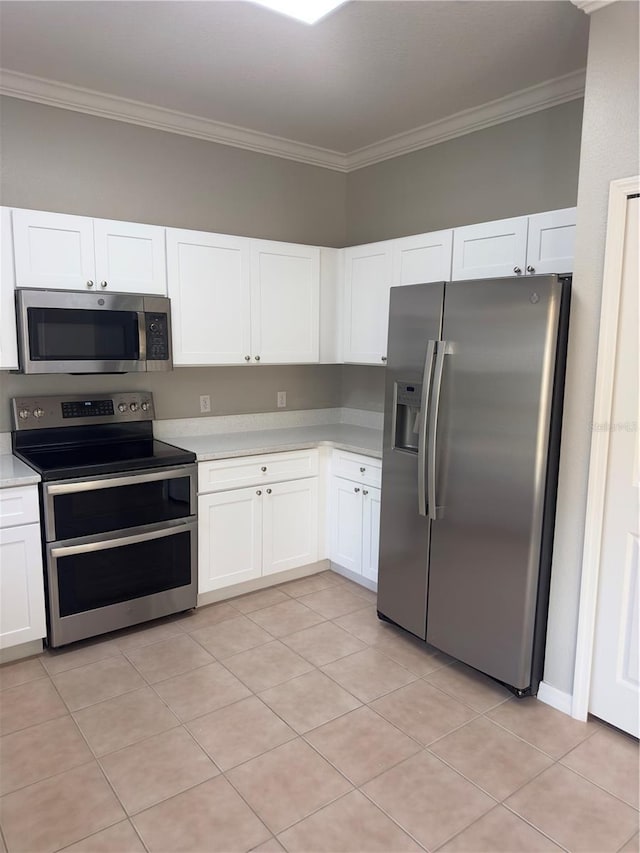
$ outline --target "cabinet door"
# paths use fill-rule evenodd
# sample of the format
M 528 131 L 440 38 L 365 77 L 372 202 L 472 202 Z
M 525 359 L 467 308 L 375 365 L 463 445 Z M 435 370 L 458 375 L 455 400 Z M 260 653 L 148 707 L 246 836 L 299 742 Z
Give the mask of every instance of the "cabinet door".
M 254 488 L 247 488 L 204 495 L 198 497 L 199 564 L 199 592 L 205 592 L 259 577 L 261 573 L 262 557 L 262 497 L 256 493 L 261 490 Z
M 529 216 L 527 252 L 527 272 L 531 274 L 543 274 L 573 272 L 576 219 L 576 208 L 570 208 Z
M 168 292 L 172 305 L 173 359 L 175 365 L 207 365 L 244 363 L 251 353 L 250 338 L 250 286 L 249 239 L 187 230 L 167 229 Z
M 334 476 L 331 483 L 330 524 L 330 559 L 339 565 L 357 574 L 362 574 L 362 531 L 363 511 L 362 488 L 360 484 Z
M 392 282 L 392 257 L 391 240 L 379 243 L 345 249 L 344 263 L 344 361 L 355 363 L 384 364 L 386 360 L 386 349 L 389 306 L 389 292 Z
M 0 210 L 0 237 L 1 241 L 0 254 L 0 370 L 18 369 L 18 360 L 16 326 L 16 315 L 14 299 L 15 278 L 14 267 L 11 216 L 11 210 L 2 206 Z
M 92 218 L 29 210 L 13 210 L 12 214 L 16 281 L 16 287 L 29 287 L 59 289 L 95 289 L 95 268 L 93 222 Z
M 94 219 L 94 228 L 96 279 L 96 288 L 119 292 L 166 295 L 165 228 L 141 224 L 107 220 Z
M 319 248 L 300 245 L 265 241 L 251 241 L 251 306 L 252 360 L 267 363 L 311 363 L 319 361 L 319 329 L 320 253 Z
M 0 648 L 5 648 L 43 638 L 46 634 L 44 590 L 40 535 L 40 525 L 35 523 L 0 530 Z
M 302 480 L 275 484 L 263 490 L 263 559 L 262 574 L 267 575 L 315 562 L 318 558 L 318 482 L 316 477 Z
M 363 489 L 363 516 L 362 575 L 368 579 L 377 583 L 380 528 L 380 489 L 374 488 Z
M 503 277 L 524 273 L 526 265 L 527 227 L 527 217 L 516 218 L 484 223 L 454 229 L 452 280 L 460 280 Z
M 450 280 L 451 274 L 453 239 L 453 229 L 407 237 L 393 241 L 393 285 L 398 286 Z

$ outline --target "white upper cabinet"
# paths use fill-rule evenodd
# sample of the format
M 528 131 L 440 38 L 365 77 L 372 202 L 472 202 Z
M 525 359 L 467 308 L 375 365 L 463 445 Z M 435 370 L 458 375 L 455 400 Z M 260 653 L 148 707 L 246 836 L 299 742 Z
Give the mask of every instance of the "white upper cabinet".
M 108 289 L 112 291 L 133 293 L 166 294 L 165 229 L 160 227 L 134 223 L 97 219 L 93 219 L 97 289 Z
M 478 224 L 455 229 L 453 253 L 452 280 L 459 280 L 504 277 L 524 273 L 526 265 L 527 227 L 528 217 L 515 218 Z
M 86 217 L 29 210 L 13 210 L 13 238 L 17 287 L 81 290 L 96 290 L 107 289 L 118 292 L 166 294 L 166 268 L 164 242 L 164 228 L 133 223 L 94 219 Z
M 406 237 L 393 241 L 393 286 L 399 286 L 450 280 L 451 274 L 453 239 L 453 229 Z
M 173 359 L 175 365 L 239 364 L 251 359 L 250 272 L 250 240 L 239 237 L 167 228 L 168 295 L 171 299 L 172 311 Z
M 253 360 L 265 363 L 302 363 L 319 361 L 320 275 L 320 250 L 316 247 L 269 241 L 251 240 L 251 335 Z
M 0 211 L 1 248 L 0 255 L 0 370 L 18 369 L 17 337 L 16 332 L 16 315 L 14 301 L 15 276 L 12 246 L 12 235 L 11 213 L 10 209 L 2 207 Z
M 93 220 L 86 217 L 28 210 L 13 210 L 13 233 L 16 283 L 16 287 L 31 287 L 57 289 L 80 289 L 95 288 L 96 273 L 95 262 Z
M 526 271 L 531 274 L 560 273 L 573 272 L 574 250 L 576 223 L 576 208 L 571 208 L 533 215 L 529 217 Z
M 389 303 L 389 292 L 392 282 L 392 244 L 390 240 L 361 246 L 347 248 L 344 253 L 344 327 L 344 362 L 379 364 L 386 362 L 387 331 Z

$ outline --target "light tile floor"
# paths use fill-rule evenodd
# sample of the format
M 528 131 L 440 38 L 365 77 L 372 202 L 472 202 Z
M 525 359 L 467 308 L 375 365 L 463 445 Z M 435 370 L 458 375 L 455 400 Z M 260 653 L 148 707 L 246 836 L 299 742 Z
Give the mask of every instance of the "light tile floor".
M 498 685 L 377 619 L 373 594 L 329 571 L 279 586 L 0 668 L 0 850 L 15 853 L 64 850 L 88 853 L 267 851 L 358 853 L 369 851 L 583 851 L 591 853 L 638 851 L 638 742 L 597 722 L 579 723 L 533 699 L 517 700 Z

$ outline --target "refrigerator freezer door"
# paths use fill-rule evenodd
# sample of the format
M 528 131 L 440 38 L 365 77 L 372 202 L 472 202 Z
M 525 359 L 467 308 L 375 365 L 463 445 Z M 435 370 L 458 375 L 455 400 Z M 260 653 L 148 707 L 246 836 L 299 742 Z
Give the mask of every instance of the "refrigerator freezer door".
M 425 458 L 424 443 L 426 436 L 420 436 L 420 425 L 424 423 L 422 400 L 426 397 L 432 368 L 428 358 L 430 341 L 436 341 L 440 336 L 443 302 L 444 282 L 391 288 L 388 357 L 386 373 L 385 413 L 382 477 L 381 523 L 378 586 L 378 612 L 420 638 L 425 639 L 429 541 L 429 519 L 420 513 L 420 506 L 424 508 L 424 485 L 427 476 L 419 476 L 419 460 Z M 423 499 L 419 500 L 419 483 L 423 484 Z
M 442 336 L 448 343 L 444 364 L 438 433 L 436 439 L 438 462 L 436 481 L 437 517 L 432 521 L 427 624 L 427 642 L 519 690 L 530 686 L 547 464 L 547 453 L 562 284 L 554 275 L 531 278 L 447 283 Z

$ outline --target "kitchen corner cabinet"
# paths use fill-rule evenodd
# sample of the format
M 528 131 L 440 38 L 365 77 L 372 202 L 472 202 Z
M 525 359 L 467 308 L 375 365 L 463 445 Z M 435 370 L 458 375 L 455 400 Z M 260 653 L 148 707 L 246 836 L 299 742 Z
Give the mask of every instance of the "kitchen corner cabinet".
M 13 263 L 11 211 L 3 206 L 0 210 L 0 236 L 2 248 L 0 254 L 0 370 L 18 369 L 16 322 L 14 299 L 15 276 Z
M 389 306 L 389 291 L 392 284 L 392 240 L 344 249 L 343 332 L 343 354 L 345 363 L 376 364 L 386 364 L 387 331 Z
M 0 650 L 35 640 L 39 640 L 46 636 L 44 589 L 37 486 L 8 488 L 0 490 Z
M 333 458 L 330 497 L 330 560 L 356 575 L 360 575 L 372 582 L 377 583 L 380 515 L 380 497 L 381 461 L 349 453 L 336 451 Z
M 156 294 L 166 295 L 166 269 L 163 227 L 39 211 L 15 209 L 12 215 L 16 286 L 55 289 L 90 290 Z
M 199 464 L 199 592 L 202 593 L 316 562 L 319 548 L 318 523 L 319 513 L 318 490 L 318 450 L 309 450 L 204 462 Z

